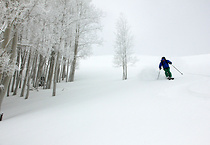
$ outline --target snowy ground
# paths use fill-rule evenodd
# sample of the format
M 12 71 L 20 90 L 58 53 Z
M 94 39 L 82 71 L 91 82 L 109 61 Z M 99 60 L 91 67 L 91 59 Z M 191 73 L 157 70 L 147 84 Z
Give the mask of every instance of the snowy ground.
M 112 56 L 95 56 L 81 62 L 79 69 L 76 74 L 76 79 L 74 83 L 58 83 L 57 96 L 51 98 L 52 90 L 43 90 L 31 92 L 30 98 L 27 100 L 17 97 L 12 96 L 5 99 L 3 105 L 4 114 L 4 119 L 0 124 L 0 145 L 209 145 L 210 143 L 210 77 L 210 55 L 199 55 L 201 56 L 179 57 L 169 57 L 173 64 L 185 74 L 183 76 L 172 67 L 171 70 L 175 79 L 174 81 L 166 80 L 162 70 L 159 80 L 157 80 L 158 72 L 159 57 L 139 56 L 139 61 L 135 66 L 129 67 L 128 77 L 128 81 L 122 81 L 122 69 L 112 67 Z

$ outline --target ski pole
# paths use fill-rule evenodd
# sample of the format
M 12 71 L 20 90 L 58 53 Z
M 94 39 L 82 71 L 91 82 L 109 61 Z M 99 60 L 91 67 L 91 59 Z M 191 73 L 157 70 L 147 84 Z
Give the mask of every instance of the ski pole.
M 159 79 L 160 71 L 160 69 L 158 74 L 157 81 Z
M 181 73 L 182 76 L 184 74 L 178 70 L 173 64 L 172 66 L 180 73 Z

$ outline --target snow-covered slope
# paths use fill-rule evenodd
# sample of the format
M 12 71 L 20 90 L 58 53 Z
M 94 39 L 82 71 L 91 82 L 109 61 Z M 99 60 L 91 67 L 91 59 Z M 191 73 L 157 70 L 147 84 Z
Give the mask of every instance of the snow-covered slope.
M 199 55 L 201 56 L 181 57 L 173 57 L 169 58 L 178 69 L 184 73 L 183 76 L 171 66 L 171 70 L 175 79 L 174 81 L 166 80 L 162 70 L 158 81 L 157 79 L 159 71 L 158 67 L 160 58 L 148 56 L 139 56 L 139 61 L 135 65 L 128 68 L 128 81 L 122 81 L 122 69 L 112 67 L 112 56 L 95 56 L 83 61 L 77 71 L 76 78 L 74 83 L 62 83 L 58 84 L 57 97 L 51 97 L 52 90 L 43 90 L 31 92 L 31 97 L 27 100 L 12 96 L 5 99 L 3 105 L 4 114 L 4 119 L 0 124 L 0 145 L 210 145 L 210 140 L 209 136 L 210 132 L 210 67 L 210 55 Z

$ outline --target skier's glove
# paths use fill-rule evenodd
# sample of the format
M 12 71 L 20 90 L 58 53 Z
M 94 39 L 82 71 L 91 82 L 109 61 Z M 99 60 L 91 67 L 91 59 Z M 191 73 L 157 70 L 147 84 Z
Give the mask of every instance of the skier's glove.
M 172 62 L 169 62 L 169 64 L 172 64 Z
M 160 68 L 159 68 L 160 70 L 162 69 Z

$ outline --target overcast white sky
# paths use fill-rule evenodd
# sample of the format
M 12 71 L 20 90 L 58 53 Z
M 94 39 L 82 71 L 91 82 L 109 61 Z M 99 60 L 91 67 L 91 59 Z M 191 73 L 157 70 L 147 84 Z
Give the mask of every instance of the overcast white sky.
M 132 32 L 134 36 L 134 49 L 135 53 L 139 54 L 154 55 L 191 55 L 197 54 L 210 53 L 210 0 L 92 0 L 93 4 L 104 12 L 105 16 L 102 20 L 103 30 L 101 34 L 104 41 L 102 46 L 98 46 L 94 48 L 94 54 L 98 55 L 109 54 L 113 54 L 114 49 L 113 47 L 115 39 L 114 31 L 116 30 L 116 22 L 121 12 L 125 15 L 131 28 Z

